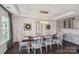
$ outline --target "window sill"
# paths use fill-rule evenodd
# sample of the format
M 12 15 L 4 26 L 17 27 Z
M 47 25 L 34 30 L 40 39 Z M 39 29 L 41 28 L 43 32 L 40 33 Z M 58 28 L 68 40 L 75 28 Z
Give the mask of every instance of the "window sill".
M 8 41 L 9 40 L 6 40 L 2 42 L 0 44 L 1 45 Z

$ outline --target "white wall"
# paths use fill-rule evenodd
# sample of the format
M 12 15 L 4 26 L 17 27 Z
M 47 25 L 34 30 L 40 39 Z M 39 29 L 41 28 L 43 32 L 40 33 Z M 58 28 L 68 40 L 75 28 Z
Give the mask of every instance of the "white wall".
M 12 19 L 13 23 L 13 42 L 16 42 L 17 40 L 17 35 L 21 33 L 25 33 L 25 35 L 36 35 L 36 23 L 37 19 L 33 18 L 21 17 L 13 17 L 13 21 Z M 51 28 L 49 32 L 51 34 L 57 33 L 56 32 L 56 21 L 49 21 L 50 26 L 51 24 Z M 30 31 L 24 31 L 24 23 L 28 23 L 32 24 L 32 30 Z M 43 29 L 44 34 L 46 32 L 45 27 L 45 25 L 43 25 L 44 31 Z
M 14 38 L 13 42 L 16 42 L 17 40 L 17 35 L 21 34 L 25 32 L 25 35 L 35 35 L 36 34 L 35 30 L 36 32 L 36 27 L 35 29 L 36 25 L 35 22 L 36 24 L 35 19 L 23 18 L 24 17 L 20 18 L 22 17 L 13 17 L 13 40 Z M 24 23 L 30 23 L 32 26 L 32 30 L 28 31 L 24 31 Z
M 73 28 L 75 29 L 79 29 L 79 19 L 75 20 L 73 20 Z
M 56 21 L 52 20 L 54 21 L 48 21 L 51 26 L 50 30 L 48 30 L 46 31 L 50 34 L 55 34 L 56 32 Z
M 46 23 L 40 23 L 41 27 L 41 34 L 46 35 L 46 34 L 50 34 L 51 35 L 56 33 L 56 21 L 53 20 L 53 21 L 50 20 L 46 22 L 48 22 L 46 25 Z M 47 31 L 46 26 L 48 24 L 50 25 L 50 30 L 48 30 Z M 42 22 L 41 19 L 40 21 Z

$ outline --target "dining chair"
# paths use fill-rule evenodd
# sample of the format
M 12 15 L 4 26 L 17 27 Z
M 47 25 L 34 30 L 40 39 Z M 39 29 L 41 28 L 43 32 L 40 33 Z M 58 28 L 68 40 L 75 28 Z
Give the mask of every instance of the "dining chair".
M 55 39 L 54 37 L 53 43 L 57 45 L 57 47 L 62 46 L 63 40 L 63 33 L 61 32 L 59 32 L 56 37 Z
M 42 42 L 41 41 L 42 37 L 40 36 L 35 36 L 37 37 L 33 37 L 34 42 L 33 40 L 32 45 L 32 46 L 34 50 L 34 54 L 35 54 L 35 50 L 38 49 L 40 49 L 41 55 L 42 53 Z
M 23 40 L 22 35 L 17 35 L 17 37 L 19 44 L 19 54 L 21 50 L 22 49 L 24 49 L 28 50 L 28 54 L 29 52 L 29 47 L 28 49 L 29 45 L 29 42 L 24 42 L 23 43 L 22 38 Z M 24 47 L 26 48 L 23 48 Z
M 46 35 L 45 37 L 44 35 L 43 46 L 47 47 L 46 48 L 46 52 L 47 50 L 47 48 L 49 44 L 50 48 L 52 48 L 51 43 L 51 37 L 48 35 Z

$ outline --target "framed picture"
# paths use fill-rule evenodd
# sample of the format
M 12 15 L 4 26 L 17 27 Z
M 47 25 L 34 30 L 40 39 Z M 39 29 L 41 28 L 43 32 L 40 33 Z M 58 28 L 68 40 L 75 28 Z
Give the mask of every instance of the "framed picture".
M 25 23 L 24 24 L 24 30 L 31 30 L 31 24 Z
M 46 29 L 49 30 L 50 30 L 51 26 L 48 24 L 46 24 Z

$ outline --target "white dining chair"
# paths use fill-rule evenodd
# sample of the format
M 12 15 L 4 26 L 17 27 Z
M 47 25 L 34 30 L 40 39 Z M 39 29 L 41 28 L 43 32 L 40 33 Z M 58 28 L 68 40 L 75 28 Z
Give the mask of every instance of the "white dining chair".
M 21 49 L 25 49 L 28 50 L 28 54 L 30 52 L 29 49 L 29 42 L 24 42 L 23 43 L 22 38 L 23 40 L 22 35 L 17 35 L 17 37 L 19 44 L 19 51 L 20 53 Z M 23 48 L 24 47 L 26 48 Z
M 53 40 L 53 44 L 56 44 L 58 46 L 56 47 L 62 46 L 63 40 L 63 33 L 61 32 L 59 32 L 56 37 L 57 37 L 57 38 Z
M 49 44 L 50 48 L 52 48 L 51 43 L 51 37 L 48 35 L 44 37 L 45 39 L 43 41 L 43 46 L 47 47 L 46 48 L 46 52 L 47 50 L 47 48 Z
M 38 49 L 40 49 L 41 55 L 42 53 L 42 42 L 41 41 L 42 37 L 40 36 L 36 36 L 38 37 L 33 37 L 34 42 L 33 40 L 32 45 L 32 46 L 34 50 L 34 54 L 35 54 L 35 50 Z

